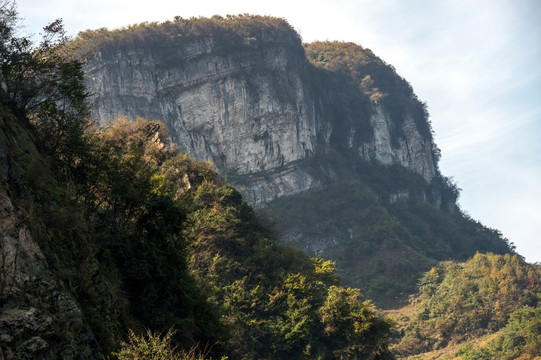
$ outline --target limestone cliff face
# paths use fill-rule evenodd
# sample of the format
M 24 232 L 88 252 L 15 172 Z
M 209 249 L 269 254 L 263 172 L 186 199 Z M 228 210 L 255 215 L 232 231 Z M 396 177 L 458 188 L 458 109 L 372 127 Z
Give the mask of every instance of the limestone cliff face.
M 333 103 L 333 94 L 319 78 L 317 72 L 308 60 L 298 37 L 292 29 L 286 28 L 277 33 L 259 32 L 241 36 L 242 43 L 224 49 L 216 32 L 177 42 L 170 39 L 154 41 L 144 38 L 132 38 L 128 31 L 125 39 L 99 46 L 87 58 L 86 72 L 88 89 L 95 94 L 95 115 L 103 124 L 116 116 L 141 117 L 163 121 L 167 124 L 172 140 L 179 145 L 181 150 L 198 159 L 208 159 L 227 176 L 237 181 L 237 185 L 252 205 L 262 205 L 278 197 L 315 189 L 332 180 L 332 168 L 322 169 L 313 160 L 337 144 L 330 141 L 338 126 L 339 119 L 329 113 Z M 420 123 L 408 113 L 400 125 L 394 124 L 385 106 L 372 102 L 369 106 L 371 130 L 362 135 L 364 141 L 358 141 L 355 126 L 350 130 L 350 137 L 341 139 L 350 148 L 355 147 L 360 160 L 375 160 L 385 165 L 400 164 L 421 175 L 429 182 L 437 175 L 431 136 L 422 135 L 415 124 Z M 400 136 L 394 139 L 391 130 L 401 126 Z
M 240 175 L 259 174 L 281 168 L 285 169 L 274 173 L 266 184 L 255 181 L 254 186 L 246 186 L 246 192 L 254 203 L 262 203 L 282 194 L 304 191 L 319 185 L 318 181 L 306 173 L 295 168 L 294 163 L 314 155 L 316 148 L 316 138 L 321 129 L 313 97 L 302 74 L 306 65 L 302 60 L 302 48 L 284 44 L 239 58 L 214 53 L 214 41 L 197 41 L 176 50 L 177 61 L 164 65 L 163 54 L 156 53 L 149 49 L 132 49 L 110 53 L 101 53 L 86 66 L 89 90 L 95 93 L 95 115 L 103 122 L 120 115 L 161 120 L 168 125 L 172 139 L 184 151 L 199 159 L 210 159 L 220 170 Z
M 436 164 L 432 152 L 433 145 L 431 139 L 422 136 L 419 131 L 411 115 L 406 114 L 401 130 L 404 135 L 398 138 L 398 146 L 393 146 L 392 142 L 391 129 L 394 125 L 385 109 L 379 105 L 374 105 L 373 112 L 370 121 L 373 128 L 373 139 L 369 142 L 362 143 L 358 149 L 361 157 L 367 160 L 374 159 L 385 165 L 398 164 L 410 169 L 419 174 L 429 183 L 437 174 Z

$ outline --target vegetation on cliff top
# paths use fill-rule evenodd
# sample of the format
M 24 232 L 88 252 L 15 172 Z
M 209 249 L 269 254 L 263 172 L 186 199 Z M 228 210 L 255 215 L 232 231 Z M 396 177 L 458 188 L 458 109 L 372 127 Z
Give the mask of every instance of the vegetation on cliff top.
M 77 38 L 72 42 L 72 46 L 79 52 L 85 54 L 91 54 L 97 51 L 116 51 L 123 48 L 147 45 L 151 48 L 158 48 L 181 59 L 183 54 L 179 50 L 182 45 L 200 41 L 207 43 L 217 53 L 225 53 L 234 54 L 240 50 L 262 48 L 271 44 L 283 44 L 292 46 L 302 50 L 300 37 L 285 19 L 267 16 L 240 14 L 223 17 L 216 15 L 210 18 L 200 17 L 194 17 L 187 19 L 177 16 L 171 21 L 135 24 L 122 29 L 110 30 L 103 28 L 96 30 L 87 30 L 79 33 Z
M 407 295 L 414 291 L 417 277 L 440 260 L 451 259 L 464 260 L 479 251 L 511 252 L 512 248 L 499 232 L 484 227 L 458 210 L 455 205 L 460 190 L 453 182 L 437 173 L 431 183 L 398 165 L 388 167 L 360 160 L 358 155 L 363 142 L 373 140 L 374 132 L 370 119 L 376 105 L 383 105 L 393 119 L 390 129 L 392 145 L 397 146 L 404 137 L 402 123 L 411 116 L 425 141 L 432 145 L 431 154 L 436 169 L 440 152 L 435 144 L 426 105 L 419 100 L 408 82 L 397 74 L 394 68 L 360 45 L 341 42 L 315 42 L 301 46 L 299 36 L 284 19 L 243 14 L 238 16 L 184 19 L 180 18 L 162 23 L 145 23 L 118 30 L 103 29 L 81 33 L 75 43 L 84 48 L 117 53 L 127 48 L 153 52 L 159 66 L 170 58 L 174 67 L 191 55 L 190 45 L 198 41 L 209 45 L 201 56 L 238 57 L 257 59 L 265 54 L 264 45 L 290 44 L 299 50 L 298 64 L 310 90 L 318 102 L 325 103 L 323 116 L 332 124 L 333 131 L 330 135 L 330 149 L 326 146 L 319 147 L 307 171 L 332 184 L 320 192 L 313 192 L 275 201 L 268 210 L 269 216 L 281 219 L 280 229 L 287 232 L 300 230 L 304 237 L 301 246 L 306 247 L 306 241 L 331 232 L 354 233 L 354 237 L 341 246 L 322 253 L 336 262 L 347 285 L 362 288 L 384 306 L 394 306 L 407 300 Z M 238 70 L 248 79 L 253 75 L 254 65 Z M 323 167 L 336 176 L 317 173 Z M 394 256 L 389 252 L 393 245 L 400 244 Z M 408 200 L 393 198 L 405 193 Z M 276 93 L 287 98 L 287 94 L 277 89 Z M 369 219 L 371 210 L 376 214 Z
M 304 359 L 360 358 L 367 359 L 393 358 L 388 348 L 392 323 L 355 289 L 342 287 L 332 261 L 309 257 L 297 249 L 276 243 L 274 231 L 262 221 L 234 188 L 223 182 L 208 163 L 192 161 L 169 144 L 165 126 L 158 122 L 120 120 L 107 128 L 99 128 L 87 119 L 88 110 L 80 63 L 65 56 L 65 41 L 60 21 L 47 27 L 48 40 L 36 48 L 25 38 L 15 36 L 16 12 L 2 6 L 0 34 L 1 131 L 13 135 L 13 121 L 32 135 L 20 140 L 31 142 L 33 136 L 41 153 L 40 168 L 33 168 L 12 145 L 8 155 L 15 156 L 7 185 L 18 205 L 32 207 L 32 228 L 59 282 L 78 300 L 101 348 L 120 359 L 138 356 L 165 358 L 193 358 L 226 354 L 235 358 Z M 485 348 L 464 347 L 456 354 L 468 359 L 489 357 L 512 359 L 521 354 L 539 356 L 539 305 L 541 277 L 539 266 L 526 264 L 516 255 L 477 255 L 464 264 L 445 262 L 429 271 L 420 281 L 420 293 L 413 299 L 417 315 L 401 331 L 402 340 L 395 349 L 401 354 L 410 354 L 500 329 L 499 335 Z M 499 234 L 491 232 L 471 240 L 452 241 L 453 235 L 469 235 L 481 227 L 448 222 L 430 207 L 413 199 L 407 208 L 403 203 L 382 207 L 378 195 L 391 196 L 395 184 L 384 184 L 403 168 L 358 163 L 360 178 L 345 178 L 365 207 L 341 207 L 336 187 L 307 200 L 308 208 L 326 206 L 347 218 L 343 228 L 360 219 L 371 226 L 360 230 L 355 243 L 364 255 L 400 248 L 402 239 L 408 239 L 412 252 L 431 261 L 447 255 L 448 247 L 456 246 L 457 255 L 466 256 L 477 246 L 510 250 Z M 309 52 L 321 45 L 322 58 L 314 55 L 330 72 L 352 73 L 368 102 L 384 101 L 392 97 L 378 77 L 364 75 L 362 66 L 378 60 L 356 48 L 350 53 L 362 67 L 336 61 L 328 47 L 346 48 L 350 45 L 316 44 Z M 180 24 L 212 24 L 201 29 L 232 25 L 244 46 L 255 46 L 251 38 L 260 20 L 271 27 L 284 21 L 248 17 L 254 24 L 245 31 L 239 17 L 226 18 L 174 20 Z M 211 353 L 197 354 L 192 345 L 199 343 L 211 347 Z M 446 235 L 432 247 L 425 246 L 438 231 Z M 340 259 L 358 262 L 357 253 L 340 253 Z M 424 181 L 410 174 L 398 181 L 413 183 Z M 58 329 L 58 339 L 68 341 L 73 334 Z M 371 274 L 386 273 L 376 261 Z M 327 215 L 314 214 L 314 225 Z M 386 278 L 379 278 L 379 285 L 384 292 Z M 185 355 L 171 353 L 176 345 Z M 430 217 L 432 228 L 420 219 Z M 396 275 L 396 268 L 386 275 Z M 370 189 L 383 189 L 377 194 Z
M 417 128 L 422 136 L 433 143 L 433 131 L 431 126 L 426 104 L 418 99 L 409 83 L 397 74 L 395 69 L 378 57 L 369 49 L 354 43 L 333 41 L 316 42 L 304 44 L 307 59 L 318 69 L 325 70 L 323 83 L 333 91 L 333 101 L 336 105 L 331 116 L 336 117 L 338 121 L 346 121 L 348 128 L 357 128 L 359 123 L 368 122 L 373 104 L 381 104 L 388 110 L 395 126 L 391 129 L 393 145 L 397 145 L 398 138 L 402 135 L 402 125 L 406 116 L 410 116 L 415 120 Z M 372 132 L 369 122 L 364 127 L 358 128 L 359 136 L 366 136 Z M 439 160 L 439 150 L 434 144 L 435 163 Z

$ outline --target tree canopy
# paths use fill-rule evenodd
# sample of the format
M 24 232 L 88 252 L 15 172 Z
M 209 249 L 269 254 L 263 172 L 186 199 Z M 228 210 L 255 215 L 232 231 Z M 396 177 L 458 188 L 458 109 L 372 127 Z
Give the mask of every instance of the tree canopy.
M 415 309 L 414 319 L 404 328 L 404 337 L 396 348 L 402 354 L 412 354 L 446 346 L 449 342 L 460 342 L 472 337 L 494 332 L 507 325 L 512 329 L 512 321 L 508 324 L 510 314 L 524 307 L 523 313 L 529 313 L 529 308 L 538 306 L 541 296 L 541 269 L 536 265 L 528 264 L 517 255 L 478 254 L 464 263 L 444 262 L 428 271 L 419 281 L 419 293 L 411 299 Z

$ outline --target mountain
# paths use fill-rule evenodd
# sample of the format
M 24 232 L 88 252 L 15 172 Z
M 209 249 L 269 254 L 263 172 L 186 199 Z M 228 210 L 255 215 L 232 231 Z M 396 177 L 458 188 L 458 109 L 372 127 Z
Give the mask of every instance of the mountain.
M 126 40 L 126 31 L 137 35 L 131 47 L 154 29 L 163 34 L 163 24 L 148 24 L 117 32 L 99 31 L 100 37 L 67 43 L 60 20 L 44 28 L 46 41 L 36 45 L 20 34 L 15 6 L 5 2 L 0 9 L 0 193 L 0 357 L 7 359 L 92 359 L 111 358 L 202 359 L 210 357 L 244 359 L 391 359 L 390 342 L 394 324 L 356 289 L 343 286 L 333 261 L 308 255 L 295 247 L 277 242 L 278 230 L 285 241 L 295 228 L 297 244 L 320 244 L 318 249 L 304 248 L 337 258 L 350 282 L 358 281 L 390 307 L 401 302 L 392 296 L 400 289 L 411 289 L 415 273 L 442 257 L 466 257 L 475 249 L 497 249 L 512 252 L 504 238 L 463 215 L 453 204 L 458 190 L 436 172 L 429 184 L 424 173 L 402 164 L 362 158 L 358 151 L 372 140 L 348 136 L 372 122 L 352 120 L 366 109 L 389 112 L 384 121 L 416 109 L 426 117 L 424 106 L 413 97 L 413 108 L 399 96 L 387 91 L 385 79 L 395 79 L 397 88 L 409 89 L 407 83 L 394 75 L 388 78 L 377 71 L 367 76 L 357 66 L 379 60 L 355 44 L 317 43 L 304 46 L 314 96 L 336 125 L 315 151 L 298 168 L 322 180 L 319 187 L 277 197 L 260 210 L 282 216 L 281 227 L 271 227 L 243 198 L 208 161 L 197 161 L 178 151 L 164 122 L 122 118 L 101 127 L 91 120 L 83 66 L 78 58 L 83 50 L 93 55 L 109 36 Z M 419 279 L 419 291 L 412 299 L 414 309 L 389 311 L 398 315 L 394 350 L 398 356 L 429 357 L 454 354 L 463 358 L 534 358 L 539 355 L 539 292 L 541 281 L 539 265 L 526 264 L 518 255 L 477 254 L 465 262 L 442 261 Z M 246 16 L 190 20 L 191 31 L 176 38 L 225 35 L 225 53 L 257 45 L 257 35 L 239 39 L 239 34 L 259 28 L 271 33 L 282 20 Z M 395 134 L 394 149 L 406 144 L 408 131 Z M 230 173 L 247 188 L 251 186 L 249 174 Z M 359 93 L 367 99 L 356 108 Z M 395 74 L 386 65 L 382 74 Z M 347 236 L 324 241 L 334 234 Z
M 239 189 L 247 201 L 275 222 L 283 241 L 297 245 L 310 254 L 334 259 L 346 284 L 360 288 L 384 307 L 403 304 L 415 289 L 416 278 L 439 261 L 449 259 L 466 259 L 478 251 L 511 252 L 512 248 L 498 231 L 486 228 L 461 212 L 455 203 L 460 190 L 437 169 L 440 153 L 434 141 L 426 107 L 416 96 L 411 87 L 394 69 L 367 49 L 352 43 L 330 42 L 302 43 L 300 37 L 284 19 L 240 14 L 236 16 L 184 19 L 179 17 L 164 23 L 146 23 L 112 31 L 102 29 L 80 33 L 73 45 L 85 62 L 86 85 L 94 95 L 93 115 L 104 125 L 121 115 L 133 120 L 139 117 L 163 121 L 168 127 L 171 139 L 184 152 L 195 158 L 211 161 L 224 177 Z
M 316 189 L 332 180 L 334 173 L 328 165 L 321 170 L 309 162 L 336 149 L 349 149 L 361 160 L 375 160 L 385 165 L 400 164 L 420 175 L 428 182 L 437 176 L 435 148 L 422 104 L 417 101 L 406 82 L 368 50 L 353 44 L 325 43 L 302 46 L 299 36 L 284 20 L 257 16 L 241 16 L 224 19 L 178 19 L 171 23 L 135 26 L 123 31 L 109 32 L 102 30 L 80 33 L 78 43 L 90 54 L 86 59 L 87 88 L 94 94 L 95 107 L 93 113 L 103 123 L 119 115 L 157 119 L 167 124 L 173 141 L 195 158 L 211 160 L 217 168 L 239 182 L 248 201 L 255 205 L 264 205 L 278 197 Z M 337 76 L 312 64 L 306 53 L 318 63 L 325 64 L 332 63 Z
M 71 56 L 60 20 L 45 27 L 45 40 L 38 45 L 18 33 L 17 12 L 6 3 L 0 9 L 0 209 L 0 358 L 5 359 L 174 359 L 202 359 L 211 357 L 245 359 L 336 359 L 343 358 L 392 359 L 388 346 L 392 323 L 356 289 L 343 287 L 331 261 L 310 257 L 298 249 L 277 243 L 273 232 L 232 186 L 223 182 L 208 162 L 197 162 L 178 152 L 175 145 L 170 143 L 166 126 L 159 122 L 121 120 L 102 128 L 88 118 L 88 94 L 83 83 L 82 64 Z
M 132 359 L 135 351 L 143 358 L 160 353 L 170 359 L 170 348 L 181 348 L 186 355 L 182 359 L 202 359 L 206 356 L 224 354 L 240 359 L 268 358 L 273 359 L 336 359 L 346 357 L 392 359 L 388 346 L 391 323 L 368 301 L 363 301 L 359 290 L 342 287 L 331 261 L 309 257 L 299 250 L 276 243 L 271 230 L 262 222 L 234 188 L 222 182 L 208 163 L 196 162 L 168 147 L 166 125 L 140 120 L 134 123 L 119 121 L 106 130 L 88 131 L 71 162 L 66 162 L 65 153 L 51 154 L 44 148 L 39 115 L 34 126 L 9 114 L 2 104 L 0 122 L 0 152 L 5 160 L 0 186 L 0 212 L 2 280 L 0 290 L 0 353 L 8 359 L 102 359 L 104 354 L 121 359 Z M 160 335 L 169 329 L 164 345 L 146 344 L 146 339 L 134 340 L 135 333 L 144 333 L 162 344 Z M 129 334 L 132 344 L 121 342 Z

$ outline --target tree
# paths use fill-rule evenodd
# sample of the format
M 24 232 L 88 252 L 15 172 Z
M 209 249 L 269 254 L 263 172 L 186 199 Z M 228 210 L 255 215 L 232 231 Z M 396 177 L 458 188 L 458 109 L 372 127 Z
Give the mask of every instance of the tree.
M 389 320 L 383 319 L 369 301 L 361 302 L 361 295 L 359 289 L 346 288 L 335 286 L 329 286 L 327 297 L 323 306 L 319 309 L 326 337 L 326 343 L 331 345 L 335 358 L 360 359 L 390 359 L 393 357 L 388 350 L 389 332 L 392 324 Z
M 44 27 L 41 41 L 37 46 L 28 36 L 17 36 L 20 22 L 14 0 L 0 0 L 0 101 L 23 123 L 31 122 L 38 138 L 39 145 L 50 155 L 70 164 L 83 145 L 84 132 L 90 125 L 87 119 L 89 112 L 87 100 L 89 95 L 86 91 L 84 83 L 84 75 L 81 62 L 71 57 L 62 20 L 58 19 Z
M 44 31 L 41 42 L 37 47 L 28 36 L 17 36 L 17 31 L 20 26 L 20 22 L 14 0 L 0 0 L 0 95 L 3 103 L 8 105 L 17 117 L 24 116 L 37 109 L 43 104 L 49 102 L 65 102 L 57 104 L 59 108 L 66 108 L 71 102 L 75 106 L 79 105 L 75 98 L 84 93 L 84 85 L 77 78 L 70 75 L 77 62 L 68 58 L 66 51 L 67 38 L 63 27 L 62 20 L 58 19 L 43 28 Z
M 205 360 L 207 352 L 201 352 L 196 346 L 187 351 L 180 350 L 175 348 L 172 343 L 172 338 L 175 332 L 171 330 L 164 334 L 147 330 L 146 335 L 137 336 L 134 332 L 130 330 L 128 342 L 122 342 L 120 351 L 112 354 L 119 360 L 137 360 L 141 359 L 150 360 Z M 226 357 L 222 357 L 221 360 L 226 360 Z

